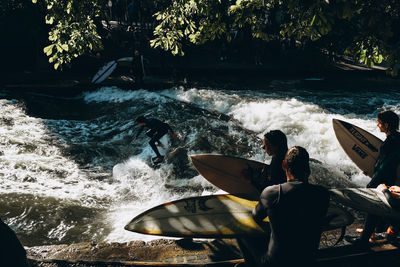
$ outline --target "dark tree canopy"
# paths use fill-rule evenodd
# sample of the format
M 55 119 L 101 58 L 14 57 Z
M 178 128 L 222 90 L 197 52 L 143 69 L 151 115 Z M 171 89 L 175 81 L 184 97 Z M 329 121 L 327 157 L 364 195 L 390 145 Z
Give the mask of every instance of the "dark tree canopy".
M 303 45 L 312 44 L 320 50 L 340 54 L 347 54 L 369 66 L 385 61 L 392 75 L 396 75 L 400 60 L 400 1 L 395 0 L 234 0 L 152 0 L 151 10 L 157 23 L 150 46 L 164 49 L 175 55 L 184 55 L 186 44 L 199 45 L 218 39 L 230 42 L 238 32 L 247 31 L 252 37 L 268 42 L 275 39 L 291 39 Z M 70 63 L 73 58 L 102 49 L 102 41 L 95 22 L 107 18 L 104 8 L 108 1 L 102 0 L 31 0 L 35 3 L 42 2 L 46 8 L 46 21 L 51 27 L 49 34 L 50 45 L 46 46 L 44 51 L 55 68 Z

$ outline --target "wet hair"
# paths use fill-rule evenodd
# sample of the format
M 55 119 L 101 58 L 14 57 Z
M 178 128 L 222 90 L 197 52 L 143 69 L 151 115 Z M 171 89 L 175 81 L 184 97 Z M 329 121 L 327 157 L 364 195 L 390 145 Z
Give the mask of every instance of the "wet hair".
M 144 116 L 140 116 L 136 118 L 135 123 L 138 123 L 136 124 L 141 123 L 146 123 L 147 121 L 147 120 Z
M 287 138 L 285 134 L 282 131 L 278 130 L 271 130 L 264 135 L 264 138 L 269 141 L 270 144 L 278 148 L 278 150 L 285 153 L 288 149 L 287 142 Z
M 303 147 L 297 146 L 295 146 L 288 150 L 288 151 L 285 156 L 284 163 L 286 167 L 286 171 L 293 175 L 296 179 L 304 182 L 308 182 L 308 178 L 310 174 L 309 159 L 309 155 L 307 151 Z
M 378 115 L 378 119 L 383 123 L 388 123 L 388 126 L 389 130 L 398 130 L 399 128 L 399 119 L 398 115 L 394 112 L 389 110 L 383 110 L 385 111 L 381 111 Z

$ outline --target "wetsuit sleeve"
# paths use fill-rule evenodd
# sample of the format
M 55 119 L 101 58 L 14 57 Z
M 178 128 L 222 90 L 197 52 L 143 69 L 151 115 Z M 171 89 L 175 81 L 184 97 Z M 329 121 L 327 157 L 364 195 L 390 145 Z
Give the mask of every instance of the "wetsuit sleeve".
M 138 138 L 141 133 L 143 132 L 144 128 L 144 126 L 139 126 L 138 132 L 137 133 L 135 137 L 136 138 Z
M 265 208 L 261 200 L 260 200 L 258 204 L 256 206 L 253 211 L 253 218 L 254 218 L 256 222 L 260 222 L 268 216 L 267 210 Z
M 279 185 L 274 185 L 276 186 L 272 186 L 265 188 L 261 194 L 260 199 L 258 203 L 254 209 L 252 214 L 254 219 L 258 223 L 262 222 L 268 215 L 268 210 L 272 207 L 273 207 L 279 194 Z
M 389 186 L 393 185 L 396 178 L 397 165 L 399 164 L 400 154 L 399 152 L 394 152 L 387 156 L 385 160 L 380 164 L 370 182 L 368 183 L 367 188 L 375 188 L 380 184 L 385 184 Z

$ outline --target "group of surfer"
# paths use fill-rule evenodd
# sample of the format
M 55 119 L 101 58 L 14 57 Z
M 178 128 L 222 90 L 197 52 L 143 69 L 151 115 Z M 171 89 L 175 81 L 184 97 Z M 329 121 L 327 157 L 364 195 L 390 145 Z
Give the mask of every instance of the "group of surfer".
M 309 157 L 307 151 L 301 147 L 294 147 L 287 150 L 286 137 L 280 130 L 274 130 L 264 135 L 264 148 L 268 155 L 272 156 L 269 175 L 266 175 L 265 187 L 262 191 L 259 202 L 253 212 L 254 219 L 270 234 L 268 238 L 239 237 L 237 241 L 244 257 L 246 266 L 288 266 L 296 264 L 305 264 L 309 266 L 315 264 L 315 258 L 321 234 L 321 226 L 329 204 L 329 195 L 326 189 L 320 186 L 310 185 L 307 180 L 310 173 L 309 164 Z M 398 167 L 400 162 L 400 147 L 399 118 L 396 113 L 388 110 L 378 114 L 378 126 L 381 132 L 385 133 L 387 137 L 380 148 L 379 156 L 376 163 L 373 177 L 367 188 L 376 188 L 384 192 L 393 208 L 400 208 L 400 188 L 396 180 Z M 387 225 L 384 221 L 374 215 L 368 214 L 360 238 L 346 238 L 358 248 L 367 248 L 374 239 L 374 232 L 380 224 Z M 252 173 L 248 170 L 244 170 L 242 174 L 246 179 L 260 189 L 260 183 L 254 184 L 260 176 L 265 177 L 264 170 L 256 174 Z M 386 232 L 389 240 L 397 236 L 400 227 L 399 223 L 389 221 L 390 226 Z M 269 227 L 265 227 L 262 220 L 269 216 Z
M 316 254 L 322 232 L 321 228 L 328 209 L 330 196 L 328 190 L 321 186 L 308 183 L 308 178 L 310 174 L 309 155 L 305 148 L 296 145 L 288 150 L 286 134 L 279 130 L 273 130 L 266 133 L 263 140 L 266 153 L 272 157 L 269 170 L 263 169 L 257 173 L 250 168 L 244 170 L 241 175 L 258 189 L 260 193 L 260 199 L 253 212 L 253 219 L 266 231 L 267 235 L 262 237 L 238 237 L 237 241 L 244 257 L 246 266 L 286 266 L 301 264 L 308 266 L 315 264 Z M 397 167 L 400 161 L 400 147 L 399 118 L 397 114 L 389 110 L 378 113 L 378 127 L 387 137 L 380 148 L 379 156 L 375 166 L 373 177 L 367 188 L 375 188 L 384 191 L 394 208 L 400 206 L 400 199 L 396 196 L 396 192 L 400 192 L 400 187 L 396 185 Z M 132 143 L 133 143 L 146 126 L 150 129 L 146 134 L 151 138 L 149 144 L 157 155 L 152 162 L 161 163 L 163 159 L 156 146 L 161 144 L 160 140 L 169 130 L 175 139 L 176 135 L 168 124 L 156 119 L 139 116 L 135 122 L 141 127 Z M 367 215 L 364 227 L 360 238 L 353 239 L 349 238 L 347 240 L 354 243 L 357 247 L 367 247 L 373 240 L 375 229 L 380 223 L 380 218 L 374 215 Z M 390 237 L 397 236 L 400 227 L 397 223 L 390 222 Z M 270 218 L 268 225 L 263 221 L 266 217 Z

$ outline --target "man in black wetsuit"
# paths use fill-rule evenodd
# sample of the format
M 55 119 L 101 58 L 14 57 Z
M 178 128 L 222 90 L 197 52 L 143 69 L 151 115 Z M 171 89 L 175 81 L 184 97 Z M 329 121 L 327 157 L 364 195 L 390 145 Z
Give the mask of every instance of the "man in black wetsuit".
M 396 179 L 397 173 L 397 164 L 400 163 L 399 150 L 400 152 L 400 133 L 398 132 L 399 126 L 399 118 L 397 114 L 390 110 L 386 110 L 378 113 L 378 123 L 377 125 L 381 132 L 386 133 L 386 139 L 382 144 L 380 148 L 378 158 L 375 164 L 374 175 L 369 183 L 368 182 L 367 188 L 376 188 L 380 184 L 385 184 L 389 186 L 394 185 Z
M 397 171 L 400 163 L 400 133 L 398 132 L 399 126 L 399 118 L 397 114 L 390 110 L 386 110 L 378 113 L 377 125 L 381 132 L 385 133 L 387 137 L 380 147 L 378 158 L 375 164 L 374 170 L 374 174 L 370 182 L 368 183 L 367 188 L 376 188 L 379 184 L 384 184 L 389 187 L 396 184 Z M 360 238 L 347 237 L 346 240 L 361 248 L 368 248 L 369 242 L 374 240 L 369 238 L 374 237 L 374 230 L 381 222 L 380 217 L 368 214 Z
M 252 247 L 255 256 L 253 266 L 278 266 L 282 267 L 291 266 L 312 266 L 315 262 L 316 254 L 319 244 L 322 228 L 327 211 L 330 197 L 328 190 L 321 186 L 308 184 L 308 178 L 310 173 L 308 152 L 303 147 L 295 146 L 288 151 L 283 162 L 283 167 L 287 178 L 287 182 L 282 184 L 270 186 L 264 189 L 260 197 L 260 200 L 253 211 L 253 216 L 256 222 L 262 227 L 269 227 L 271 232 L 268 248 L 255 246 Z M 269 218 L 269 225 L 262 221 L 268 216 Z
M 149 142 L 151 147 L 156 154 L 156 158 L 152 159 L 154 163 L 159 163 L 163 161 L 163 156 L 158 152 L 157 146 L 162 146 L 162 143 L 160 141 L 161 138 L 170 131 L 172 138 L 176 138 L 176 135 L 168 124 L 154 118 L 147 118 L 143 116 L 139 116 L 134 122 L 140 126 L 140 128 L 137 133 L 135 138 L 131 142 L 132 144 L 136 141 L 137 137 L 141 134 L 145 127 L 149 128 L 149 132 L 148 130 L 145 134 L 151 138 Z

